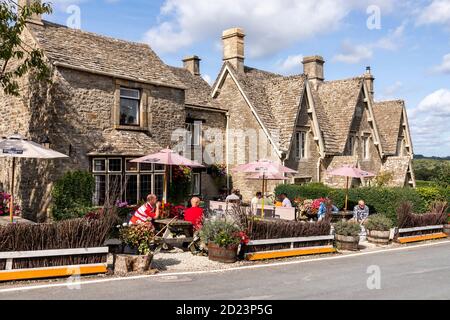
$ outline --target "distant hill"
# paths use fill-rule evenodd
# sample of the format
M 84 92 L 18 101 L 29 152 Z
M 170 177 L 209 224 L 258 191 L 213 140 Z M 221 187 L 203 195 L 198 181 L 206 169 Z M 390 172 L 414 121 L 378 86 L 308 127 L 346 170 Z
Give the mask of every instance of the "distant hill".
M 445 157 L 441 157 L 431 156 L 432 157 L 421 155 L 414 155 L 414 159 L 417 160 L 437 160 L 446 161 L 444 160 L 450 161 L 450 156 Z

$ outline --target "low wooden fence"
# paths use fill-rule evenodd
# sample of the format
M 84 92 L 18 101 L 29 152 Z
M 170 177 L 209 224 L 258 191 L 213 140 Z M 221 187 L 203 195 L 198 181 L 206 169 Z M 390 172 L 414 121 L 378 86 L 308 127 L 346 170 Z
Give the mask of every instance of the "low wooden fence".
M 444 225 L 434 225 L 436 226 L 431 226 L 408 228 L 404 228 L 398 229 L 396 238 L 399 243 L 409 243 L 430 240 L 440 239 L 448 237 L 448 235 L 442 231 L 444 231 Z
M 258 240 L 252 240 L 245 246 L 245 259 L 250 261 L 280 258 L 306 255 L 330 253 L 337 252 L 333 245 L 334 235 L 326 235 L 324 236 L 301 237 L 293 238 L 270 239 Z
M 107 273 L 107 263 L 108 247 L 98 247 L 96 248 L 62 249 L 54 250 L 29 251 L 15 252 L 0 252 L 0 281 L 25 280 L 58 277 L 66 277 L 74 275 L 83 275 Z M 76 261 L 76 264 L 71 264 L 72 261 Z

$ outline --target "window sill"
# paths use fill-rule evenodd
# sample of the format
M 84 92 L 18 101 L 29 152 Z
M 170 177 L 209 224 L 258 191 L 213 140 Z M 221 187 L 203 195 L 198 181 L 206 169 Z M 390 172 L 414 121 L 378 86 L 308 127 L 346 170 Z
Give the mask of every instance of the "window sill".
M 114 129 L 119 130 L 136 131 L 143 132 L 147 132 L 149 131 L 148 128 L 146 128 L 138 126 L 119 125 L 116 125 L 115 124 Z

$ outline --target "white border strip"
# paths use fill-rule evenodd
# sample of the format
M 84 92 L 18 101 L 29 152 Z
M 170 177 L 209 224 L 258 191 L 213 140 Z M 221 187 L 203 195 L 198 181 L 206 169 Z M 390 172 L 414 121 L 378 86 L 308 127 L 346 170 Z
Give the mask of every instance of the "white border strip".
M 47 257 L 75 255 L 95 254 L 102 253 L 109 253 L 109 247 L 95 247 L 93 248 L 88 248 L 66 249 L 47 250 L 33 251 L 24 251 L 4 252 L 0 252 L 0 259 L 11 259 L 24 258 Z
M 437 229 L 442 229 L 445 227 L 442 225 L 433 225 L 435 226 L 430 226 L 418 227 L 410 228 L 398 229 L 399 233 L 404 233 L 418 231 L 434 230 Z
M 357 253 L 345 255 L 325 257 L 316 259 L 302 260 L 291 261 L 267 264 L 259 264 L 248 266 L 237 267 L 226 269 L 203 271 L 181 272 L 166 273 L 162 274 L 137 276 L 106 279 L 86 281 L 68 284 L 67 283 L 63 283 L 40 285 L 0 289 L 0 293 L 16 292 L 41 289 L 60 287 L 70 287 L 70 285 L 84 285 L 120 281 L 145 279 L 158 278 L 162 278 L 170 276 L 195 275 L 220 273 L 232 271 L 255 269 L 282 266 L 300 264 L 319 261 L 324 261 L 341 259 L 389 252 L 400 251 L 404 251 L 418 248 L 442 245 L 449 245 L 450 241 L 443 241 L 417 245 L 409 245 L 391 249 L 375 251 Z

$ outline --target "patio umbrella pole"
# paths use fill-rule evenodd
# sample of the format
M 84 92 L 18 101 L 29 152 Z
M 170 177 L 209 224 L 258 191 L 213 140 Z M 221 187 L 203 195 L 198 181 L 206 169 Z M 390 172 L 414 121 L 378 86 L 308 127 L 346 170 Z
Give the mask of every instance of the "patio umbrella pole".
M 10 222 L 13 223 L 14 199 L 13 201 L 14 190 L 14 186 L 15 168 L 15 159 L 13 156 L 12 161 L 12 176 L 11 187 L 10 204 Z
M 348 204 L 349 188 L 349 178 L 347 175 L 346 180 L 346 191 L 345 206 L 345 211 L 349 210 L 348 209 Z
M 265 193 L 265 176 L 263 172 L 262 188 L 263 197 L 262 198 L 261 217 L 264 218 L 264 209 Z

